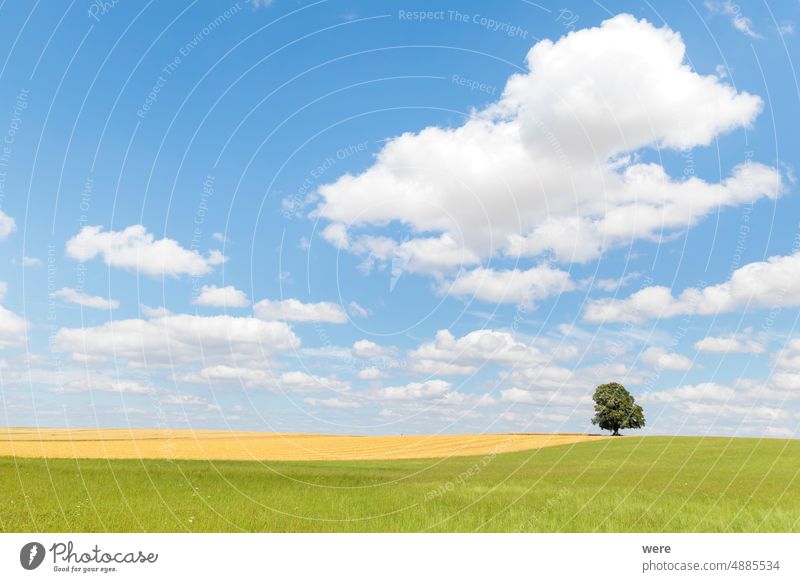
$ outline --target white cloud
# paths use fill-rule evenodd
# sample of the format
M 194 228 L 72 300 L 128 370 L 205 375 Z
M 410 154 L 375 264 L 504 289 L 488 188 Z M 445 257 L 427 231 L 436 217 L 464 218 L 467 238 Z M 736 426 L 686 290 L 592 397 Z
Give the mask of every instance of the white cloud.
M 349 305 L 349 310 L 351 314 L 356 317 L 362 318 L 366 318 L 370 315 L 370 311 L 359 304 L 355 301 L 351 301 Z
M 316 407 L 323 407 L 339 409 L 353 409 L 362 407 L 360 403 L 352 401 L 344 401 L 338 398 L 320 399 L 307 397 L 303 400 L 308 405 Z
M 16 230 L 16 224 L 14 219 L 6 214 L 0 209 L 0 240 L 4 240 L 12 233 Z
M 141 395 L 152 394 L 156 392 L 154 388 L 132 380 L 118 380 L 102 377 L 96 378 L 89 378 L 81 380 L 72 380 L 59 385 L 49 390 L 50 392 L 63 394 L 91 392 L 104 392 L 122 394 L 137 394 Z
M 183 375 L 180 379 L 185 382 L 196 383 L 222 384 L 229 383 L 240 383 L 249 387 L 256 386 L 262 386 L 275 383 L 275 375 L 262 369 L 247 368 L 245 367 L 219 364 L 221 365 L 205 367 L 198 371 Z
M 218 287 L 215 285 L 203 285 L 200 294 L 191 302 L 196 305 L 232 308 L 241 308 L 249 305 L 249 300 L 246 294 L 233 286 Z
M 386 400 L 426 400 L 444 397 L 451 392 L 452 383 L 441 380 L 429 380 L 424 382 L 414 382 L 401 386 L 390 387 L 384 388 L 378 391 L 379 397 Z
M 226 258 L 218 251 L 212 251 L 205 257 L 195 250 L 186 249 L 173 239 L 165 238 L 156 240 L 153 234 L 148 232 L 143 225 L 132 225 L 121 231 L 104 231 L 101 226 L 87 226 L 81 229 L 80 233 L 67 241 L 66 250 L 67 256 L 83 262 L 100 256 L 108 266 L 134 271 L 153 277 L 177 277 L 183 275 L 201 276 L 211 272 L 213 266 L 225 262 Z
M 289 392 L 309 392 L 332 391 L 340 393 L 347 392 L 350 388 L 349 383 L 333 378 L 323 377 L 309 374 L 301 371 L 292 371 L 281 374 L 279 385 L 280 389 Z
M 88 308 L 102 310 L 113 310 L 119 307 L 119 301 L 98 296 L 92 296 L 78 291 L 72 288 L 61 288 L 53 293 L 54 296 L 59 298 L 67 303 L 76 304 Z
M 776 366 L 782 368 L 786 368 L 794 370 L 800 370 L 800 339 L 791 339 L 782 349 L 777 352 L 776 357 Z
M 647 393 L 640 396 L 639 400 L 643 402 L 670 402 L 703 401 L 707 400 L 714 401 L 727 401 L 736 399 L 736 391 L 730 387 L 714 383 L 709 382 L 692 385 L 688 385 L 664 391 Z
M 368 367 L 361 370 L 357 373 L 357 378 L 364 380 L 372 380 L 379 379 L 385 376 L 385 375 L 379 368 L 375 367 Z
M 513 364 L 524 363 L 531 365 L 548 361 L 553 356 L 545 355 L 535 347 L 526 345 L 516 340 L 511 333 L 486 329 L 471 332 L 457 339 L 449 330 L 439 330 L 433 342 L 427 343 L 409 353 L 409 367 L 414 372 L 432 375 L 466 375 L 474 373 L 481 366 L 491 363 Z
M 718 337 L 708 336 L 698 341 L 694 345 L 695 349 L 702 352 L 715 353 L 743 353 L 760 354 L 766 351 L 765 346 L 757 341 L 743 337 L 739 335 L 732 335 L 725 337 Z
M 608 248 L 640 238 L 659 240 L 665 234 L 686 229 L 719 208 L 777 196 L 781 189 L 778 170 L 756 163 L 743 164 L 721 183 L 708 183 L 696 177 L 672 179 L 660 165 L 639 162 L 624 154 L 648 147 L 681 150 L 710 144 L 718 135 L 751 125 L 763 106 L 761 98 L 737 90 L 714 75 L 699 75 L 686 62 L 684 44 L 679 34 L 621 14 L 596 27 L 573 32 L 555 42 L 543 39 L 530 50 L 526 59 L 529 71 L 510 77 L 500 100 L 483 110 L 473 112 L 461 127 L 430 127 L 393 138 L 378 152 L 374 164 L 359 175 L 348 174 L 319 188 L 320 202 L 314 214 L 329 222 L 322 236 L 338 247 L 375 261 L 400 262 L 404 270 L 446 274 L 494 255 L 535 256 L 552 252 L 563 262 L 592 260 Z M 373 233 L 394 224 L 404 224 L 415 238 L 401 242 Z
M 705 5 L 710 12 L 724 15 L 728 17 L 730 22 L 735 29 L 752 38 L 763 38 L 753 28 L 751 19 L 742 14 L 740 6 L 731 0 L 726 0 L 722 1 L 716 0 L 706 0 Z
M 299 348 L 300 342 L 289 326 L 281 322 L 266 322 L 254 318 L 223 315 L 210 317 L 182 314 L 146 319 L 134 319 L 111 321 L 95 327 L 59 329 L 54 340 L 54 347 L 59 351 L 71 353 L 77 359 L 127 361 L 131 366 L 171 365 L 178 366 L 199 361 L 206 365 L 222 363 L 254 361 L 263 362 L 264 358 L 280 352 Z
M 396 351 L 394 347 L 389 347 L 381 346 L 369 340 L 357 340 L 352 347 L 352 352 L 355 357 L 363 359 L 367 359 L 384 358 L 393 356 Z
M 25 344 L 28 327 L 28 322 L 24 319 L 3 306 L 0 306 L 0 348 L 13 347 Z M 7 288 L 6 282 L 0 282 L 0 302 L 5 299 Z
M 662 370 L 667 370 L 682 371 L 689 370 L 692 366 L 692 362 L 688 357 L 672 352 L 667 352 L 664 348 L 656 347 L 651 347 L 644 351 L 642 355 L 643 362 L 656 368 Z
M 625 299 L 606 298 L 590 302 L 585 310 L 584 317 L 586 321 L 597 323 L 604 322 L 639 322 L 651 319 L 673 317 L 679 315 L 710 315 L 759 307 L 794 307 L 800 305 L 800 250 L 793 255 L 770 257 L 767 261 L 750 263 L 736 270 L 728 281 L 701 289 L 688 288 L 675 298 L 667 287 L 660 286 L 647 287 Z
M 164 317 L 172 314 L 173 313 L 163 306 L 157 307 L 151 307 L 140 303 L 140 308 L 143 315 L 148 318 L 153 318 Z
M 23 256 L 21 261 L 21 265 L 26 268 L 32 268 L 41 266 L 42 262 L 41 260 L 35 257 Z
M 258 368 L 229 365 L 215 365 L 181 376 L 182 381 L 194 383 L 225 384 L 235 383 L 244 385 L 250 388 L 256 387 L 279 391 L 292 392 L 315 392 L 332 391 L 341 393 L 351 389 L 348 383 L 337 379 L 312 375 L 301 371 L 291 371 L 277 374 L 269 370 Z
M 567 291 L 574 290 L 575 286 L 567 272 L 544 265 L 526 270 L 515 269 L 498 271 L 484 268 L 480 268 L 460 274 L 451 282 L 442 286 L 443 291 L 452 295 L 466 295 L 487 301 L 498 303 L 506 302 L 531 306 L 536 301 Z
M 219 232 L 215 232 L 211 235 L 213 239 L 219 242 L 224 243 L 228 241 L 228 239 L 223 233 Z
M 254 311 L 257 318 L 265 320 L 280 320 L 302 322 L 337 323 L 343 323 L 347 322 L 347 316 L 343 309 L 337 304 L 329 302 L 309 303 L 303 303 L 296 299 L 288 299 L 279 301 L 264 299 L 254 304 Z
M 603 291 L 612 292 L 626 286 L 640 277 L 640 273 L 629 273 L 619 278 L 591 279 L 585 282 L 587 287 L 597 287 Z
M 781 36 L 789 36 L 794 34 L 795 30 L 795 24 L 790 21 L 782 21 L 778 26 L 778 31 Z

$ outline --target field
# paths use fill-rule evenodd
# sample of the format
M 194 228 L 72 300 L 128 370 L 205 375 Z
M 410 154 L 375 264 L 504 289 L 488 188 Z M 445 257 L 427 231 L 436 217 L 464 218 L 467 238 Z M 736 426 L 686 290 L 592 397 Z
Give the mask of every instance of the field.
M 51 429 L 1 428 L 0 433 L 0 456 L 64 458 L 209 460 L 329 461 L 378 460 L 433 458 L 495 454 L 604 439 L 608 437 L 573 434 L 483 434 L 449 435 L 375 436 L 366 437 L 338 435 L 197 430 L 99 429 Z
M 665 437 L 624 437 L 510 452 L 496 450 L 473 456 L 422 459 L 354 461 L 202 461 L 176 460 L 0 458 L 0 531 L 185 531 L 354 532 L 376 531 L 625 532 L 650 531 L 717 532 L 800 532 L 800 440 Z

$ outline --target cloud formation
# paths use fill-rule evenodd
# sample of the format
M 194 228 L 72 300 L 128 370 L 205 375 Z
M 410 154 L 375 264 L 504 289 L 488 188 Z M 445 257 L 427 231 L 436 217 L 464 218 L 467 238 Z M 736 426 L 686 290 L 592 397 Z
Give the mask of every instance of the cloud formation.
M 329 222 L 322 235 L 335 246 L 366 258 L 367 263 L 385 262 L 411 272 L 429 272 L 441 278 L 461 268 L 475 267 L 488 258 L 540 257 L 549 253 L 563 263 L 591 261 L 609 249 L 638 239 L 659 240 L 663 235 L 691 227 L 713 210 L 776 196 L 783 190 L 778 169 L 757 163 L 742 163 L 718 184 L 695 177 L 672 178 L 660 164 L 639 162 L 631 153 L 643 148 L 687 149 L 707 145 L 719 135 L 751 125 L 764 105 L 759 97 L 736 90 L 715 75 L 699 75 L 686 63 L 684 42 L 678 33 L 623 14 L 607 20 L 598 27 L 575 31 L 555 42 L 543 39 L 527 55 L 528 71 L 510 77 L 499 100 L 483 110 L 472 112 L 461 126 L 451 128 L 432 126 L 388 140 L 372 166 L 360 174 L 348 174 L 319 188 L 321 200 L 315 214 Z M 484 268 L 459 276 L 451 290 L 464 293 L 481 288 L 475 283 L 493 274 Z M 479 296 L 489 301 L 525 295 L 513 280 L 514 293 L 487 291 Z M 395 241 L 388 227 L 399 223 L 413 237 Z M 523 271 L 499 271 L 493 278 L 515 279 L 524 280 Z
M 66 242 L 66 253 L 69 257 L 83 262 L 91 260 L 99 256 L 110 267 L 120 268 L 153 277 L 179 277 L 184 275 L 199 276 L 211 273 L 215 265 L 222 264 L 227 259 L 218 251 L 211 251 L 204 257 L 197 251 L 184 248 L 175 240 L 168 238 L 156 239 L 142 224 L 130 226 L 120 231 L 106 231 L 100 226 L 87 226 Z

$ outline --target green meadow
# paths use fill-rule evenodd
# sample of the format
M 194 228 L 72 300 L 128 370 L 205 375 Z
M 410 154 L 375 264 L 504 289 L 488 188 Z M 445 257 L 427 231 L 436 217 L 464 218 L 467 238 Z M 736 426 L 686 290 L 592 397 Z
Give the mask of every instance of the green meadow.
M 494 456 L 441 459 L 343 462 L 224 462 L 145 460 L 69 460 L 0 457 L 0 531 L 15 532 L 456 532 L 800 532 L 800 440 L 667 437 L 626 437 Z

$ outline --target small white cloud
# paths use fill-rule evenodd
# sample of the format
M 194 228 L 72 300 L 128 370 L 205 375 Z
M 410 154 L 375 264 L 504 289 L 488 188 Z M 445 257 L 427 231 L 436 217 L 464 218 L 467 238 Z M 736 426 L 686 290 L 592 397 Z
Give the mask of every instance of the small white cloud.
M 102 310 L 113 310 L 119 307 L 119 301 L 98 296 L 92 296 L 78 291 L 72 288 L 63 288 L 54 292 L 53 295 L 61 299 L 67 303 L 79 305 L 88 308 Z
M 323 407 L 341 409 L 353 409 L 362 407 L 360 403 L 352 401 L 344 401 L 338 398 L 319 399 L 315 398 L 304 398 L 304 402 L 309 405 L 316 407 Z
M 732 336 L 718 337 L 707 336 L 694 344 L 695 349 L 702 352 L 715 353 L 747 353 L 758 354 L 766 352 L 766 347 L 757 341 L 738 335 L 730 335 Z
M 753 28 L 752 22 L 750 18 L 743 15 L 740 6 L 731 0 L 718 1 L 716 0 L 706 0 L 705 5 L 710 12 L 727 16 L 735 29 L 752 38 L 763 38 Z
M 140 303 L 140 308 L 143 315 L 148 318 L 154 318 L 165 317 L 171 315 L 173 313 L 164 306 L 156 307 L 151 307 Z
M 23 256 L 21 260 L 21 265 L 26 268 L 32 268 L 41 266 L 42 263 L 40 259 L 33 257 Z
M 231 308 L 242 308 L 249 305 L 249 300 L 246 294 L 233 286 L 218 287 L 215 285 L 203 285 L 200 294 L 191 302 L 195 305 Z
M 0 209 L 0 240 L 4 240 L 12 233 L 16 230 L 16 224 L 14 219 L 6 214 Z
M 652 366 L 658 369 L 667 370 L 682 371 L 689 370 L 692 365 L 691 360 L 685 356 L 672 352 L 668 352 L 664 349 L 659 347 L 651 347 L 643 352 L 642 357 L 643 362 Z
M 227 243 L 228 239 L 223 233 L 219 232 L 215 232 L 212 234 L 212 238 L 217 241 L 223 243 Z
M 357 375 L 358 378 L 364 380 L 372 380 L 379 379 L 385 376 L 385 375 L 379 368 L 375 367 L 368 367 L 359 371 Z
M 87 261 L 100 256 L 108 266 L 134 271 L 152 277 L 178 277 L 184 275 L 200 276 L 211 272 L 213 266 L 221 264 L 227 260 L 219 250 L 213 250 L 205 257 L 195 250 L 186 249 L 173 239 L 165 238 L 156 240 L 153 234 L 148 232 L 144 226 L 139 224 L 130 226 L 121 231 L 104 231 L 101 226 L 85 226 L 78 234 L 67 241 L 66 254 L 71 258 L 81 261 Z
M 442 285 L 442 291 L 451 295 L 467 295 L 486 301 L 497 303 L 505 302 L 531 306 L 535 302 L 566 291 L 575 290 L 575 285 L 567 272 L 545 265 L 522 271 L 517 269 L 499 271 L 485 268 L 478 268 L 461 274 L 451 283 Z
M 369 340 L 357 340 L 352 347 L 352 352 L 355 357 L 363 359 L 372 359 L 392 356 L 395 352 L 395 348 L 381 346 Z
M 369 310 L 363 307 L 355 301 L 352 301 L 349 305 L 349 310 L 351 314 L 355 317 L 363 318 L 367 318 L 370 314 Z
M 424 382 L 414 382 L 401 386 L 389 387 L 381 389 L 378 393 L 381 398 L 388 400 L 425 400 L 444 397 L 451 392 L 452 383 L 441 380 L 429 380 Z
M 260 319 L 269 321 L 278 320 L 301 322 L 336 323 L 343 323 L 347 322 L 347 316 L 341 306 L 332 302 L 303 303 L 296 299 L 288 299 L 280 301 L 264 299 L 254 305 L 255 316 Z

